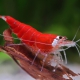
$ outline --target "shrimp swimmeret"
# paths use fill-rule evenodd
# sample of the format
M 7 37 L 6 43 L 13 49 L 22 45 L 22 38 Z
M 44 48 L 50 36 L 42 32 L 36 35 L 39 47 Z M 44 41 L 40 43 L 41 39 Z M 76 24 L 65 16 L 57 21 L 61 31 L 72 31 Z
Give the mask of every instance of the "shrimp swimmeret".
M 78 47 L 79 45 L 76 43 L 80 41 L 80 38 L 79 40 L 75 42 L 72 40 L 73 41 L 67 40 L 67 38 L 63 36 L 59 36 L 55 34 L 48 34 L 42 33 L 33 28 L 32 26 L 22 23 L 15 19 L 9 16 L 0 16 L 0 18 L 2 18 L 7 24 L 8 22 L 8 24 L 12 30 L 14 34 L 16 34 L 21 41 L 27 46 L 28 46 L 31 51 L 35 53 L 35 57 L 32 63 L 33 65 L 35 58 L 39 55 L 37 54 L 41 54 L 45 56 L 44 60 L 43 58 L 43 63 L 44 63 L 48 55 L 48 54 L 52 54 L 56 55 L 58 53 L 61 58 L 60 51 L 63 51 L 65 56 L 66 59 L 66 57 L 65 50 L 69 48 L 72 47 L 76 47 L 77 50 L 80 56 L 80 53 Z M 68 47 L 65 49 L 64 48 L 64 47 Z M 75 37 L 74 38 L 75 40 Z

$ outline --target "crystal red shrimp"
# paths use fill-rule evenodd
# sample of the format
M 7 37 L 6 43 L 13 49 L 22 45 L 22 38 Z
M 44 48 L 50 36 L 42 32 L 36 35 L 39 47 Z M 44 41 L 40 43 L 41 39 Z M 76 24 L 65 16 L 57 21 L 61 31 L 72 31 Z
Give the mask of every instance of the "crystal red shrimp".
M 75 42 L 66 40 L 66 37 L 59 36 L 54 34 L 45 34 L 38 31 L 29 25 L 22 23 L 15 19 L 9 16 L 0 16 L 0 18 L 1 18 L 6 21 L 9 25 L 13 32 L 14 33 L 19 37 L 17 38 L 20 38 L 22 42 L 29 46 L 33 49 L 34 49 L 35 52 L 35 50 L 38 51 L 39 50 L 43 53 L 47 54 L 51 52 L 53 52 L 57 50 L 61 47 L 64 46 L 69 46 L 67 47 L 72 46 L 76 45 L 75 44 Z
M 44 34 L 38 31 L 29 25 L 22 23 L 9 16 L 0 16 L 1 18 L 7 22 L 12 30 L 18 37 L 19 38 L 23 41 L 21 42 L 23 42 L 27 45 L 31 47 L 33 47 L 33 49 L 37 51 L 39 48 L 41 52 L 42 51 L 44 53 L 51 52 L 53 48 L 54 47 L 50 44 L 52 44 L 52 42 L 54 46 L 56 43 L 55 44 L 53 42 L 55 38 L 58 38 L 59 36 L 51 34 Z
M 0 16 L 0 18 L 1 18 L 6 21 L 9 25 L 13 32 L 14 33 L 15 33 L 22 42 L 26 44 L 24 45 L 27 45 L 30 49 L 31 50 L 35 52 L 37 57 L 38 52 L 39 53 L 40 53 L 44 55 L 47 55 L 51 53 L 52 54 L 53 53 L 54 54 L 58 53 L 55 51 L 61 52 L 59 51 L 63 51 L 65 50 L 61 48 L 65 46 L 67 47 L 70 48 L 68 47 L 72 47 L 76 46 L 76 42 L 67 40 L 67 38 L 63 36 L 59 36 L 55 34 L 48 34 L 42 33 L 38 31 L 29 25 L 23 23 L 18 21 L 18 20 L 15 19 L 9 16 Z

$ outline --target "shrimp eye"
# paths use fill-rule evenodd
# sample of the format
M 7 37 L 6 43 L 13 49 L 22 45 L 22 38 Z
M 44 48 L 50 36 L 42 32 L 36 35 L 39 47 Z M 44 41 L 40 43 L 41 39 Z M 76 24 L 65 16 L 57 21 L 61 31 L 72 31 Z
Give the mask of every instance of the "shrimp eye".
M 62 39 L 62 36 L 59 36 L 59 39 Z

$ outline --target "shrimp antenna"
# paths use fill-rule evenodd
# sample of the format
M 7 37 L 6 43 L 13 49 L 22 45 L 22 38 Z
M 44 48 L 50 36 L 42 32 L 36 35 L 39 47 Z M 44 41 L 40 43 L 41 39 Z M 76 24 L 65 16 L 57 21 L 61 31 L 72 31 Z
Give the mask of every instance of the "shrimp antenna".
M 65 50 L 63 50 L 64 55 L 65 59 L 65 64 L 67 64 L 67 59 Z
M 0 34 L 0 36 L 4 36 L 5 35 Z M 14 37 L 5 36 L 11 38 L 12 38 Z M 18 38 L 14 38 L 15 39 L 21 40 Z
M 80 57 L 80 52 L 77 46 L 75 46 L 79 54 Z
M 75 36 L 74 36 L 72 41 L 74 41 L 74 39 L 75 39 L 78 32 L 80 28 L 80 26 L 79 26 L 76 32 Z
M 79 38 L 76 42 L 79 42 L 80 40 Z

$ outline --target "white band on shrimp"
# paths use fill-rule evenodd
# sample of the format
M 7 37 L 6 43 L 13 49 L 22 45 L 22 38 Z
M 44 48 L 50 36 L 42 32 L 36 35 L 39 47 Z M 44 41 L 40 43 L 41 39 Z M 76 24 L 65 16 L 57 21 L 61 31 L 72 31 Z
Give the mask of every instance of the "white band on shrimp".
M 59 39 L 59 36 L 58 36 L 53 40 L 52 45 L 54 48 L 57 44 Z
M 2 19 L 6 21 L 6 18 L 3 16 L 1 16 Z

